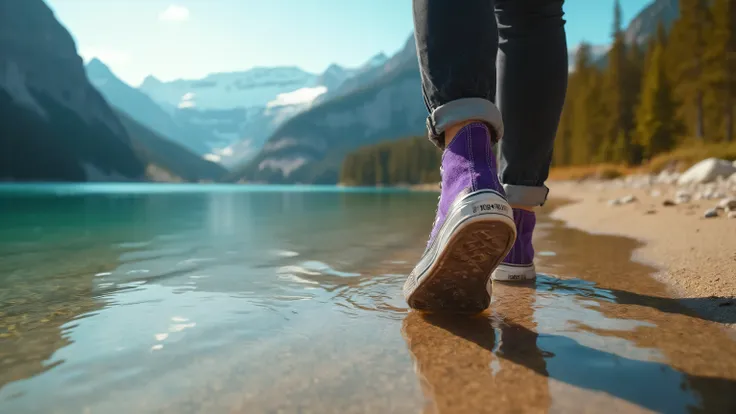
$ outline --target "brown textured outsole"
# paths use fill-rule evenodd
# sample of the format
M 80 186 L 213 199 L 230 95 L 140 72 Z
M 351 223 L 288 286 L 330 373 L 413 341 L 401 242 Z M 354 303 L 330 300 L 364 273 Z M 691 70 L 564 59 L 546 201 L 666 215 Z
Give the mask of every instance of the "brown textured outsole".
M 512 246 L 515 236 L 514 230 L 505 223 L 482 221 L 469 224 L 460 230 L 452 238 L 438 256 L 436 266 L 418 281 L 407 301 L 410 307 L 417 310 L 431 312 L 475 314 L 484 311 L 489 306 L 491 298 L 486 287 L 492 272 L 504 258 Z

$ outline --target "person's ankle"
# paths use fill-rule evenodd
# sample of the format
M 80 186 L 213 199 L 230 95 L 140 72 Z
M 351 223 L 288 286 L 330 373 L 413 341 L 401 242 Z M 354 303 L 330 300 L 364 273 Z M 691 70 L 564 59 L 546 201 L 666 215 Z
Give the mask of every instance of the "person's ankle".
M 527 207 L 523 208 L 513 207 L 514 222 L 517 228 L 517 238 L 512 249 L 509 253 L 504 262 L 517 265 L 525 265 L 532 264 L 535 252 L 533 247 L 532 240 L 534 229 L 536 225 L 536 216 L 534 212 Z
M 535 213 L 534 207 L 525 206 L 513 205 L 513 204 L 511 205 L 512 209 L 519 210 L 527 211 L 533 213 Z
M 493 133 L 486 123 L 474 121 L 465 124 L 455 135 L 447 147 L 442 157 L 442 187 L 452 193 L 467 189 L 473 191 L 491 189 L 505 196 L 503 188 L 499 181 L 495 155 L 492 147 L 493 143 Z
M 493 129 L 488 127 L 486 123 L 480 120 L 467 120 L 450 126 L 446 128 L 444 138 L 444 143 L 446 148 L 458 134 L 462 129 L 468 125 L 476 123 L 482 124 L 487 127 L 491 135 L 491 139 L 493 139 L 494 133 Z

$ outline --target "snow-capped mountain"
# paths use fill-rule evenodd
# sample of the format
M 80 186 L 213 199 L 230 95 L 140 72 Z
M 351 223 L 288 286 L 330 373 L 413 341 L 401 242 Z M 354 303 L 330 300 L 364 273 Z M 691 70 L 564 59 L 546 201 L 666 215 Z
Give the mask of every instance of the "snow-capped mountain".
M 151 76 L 145 79 L 139 88 L 170 113 L 178 122 L 209 130 L 207 141 L 203 143 L 208 149 L 203 157 L 229 167 L 247 161 L 259 151 L 265 141 L 280 124 L 298 112 L 309 107 L 315 99 L 330 88 L 337 87 L 349 76 L 349 71 L 333 65 L 322 75 L 310 73 L 296 67 L 259 67 L 240 72 L 220 73 L 211 74 L 202 79 L 163 82 Z
M 139 88 L 153 99 L 169 108 L 173 107 L 181 109 L 195 108 L 203 110 L 221 110 L 226 109 L 264 107 L 282 94 L 289 94 L 292 101 L 300 99 L 307 102 L 325 91 L 325 88 L 317 83 L 319 75 L 310 73 L 296 67 L 258 67 L 246 71 L 238 72 L 211 74 L 202 79 L 192 80 L 177 80 L 169 82 L 163 82 L 151 76 L 147 77 Z
M 258 152 L 265 141 L 277 127 L 300 109 L 301 105 L 280 105 L 268 107 L 240 108 L 213 110 L 202 110 L 195 108 L 187 108 L 177 109 L 174 114 L 175 119 L 210 131 L 210 139 L 205 143 L 210 150 L 203 157 L 228 167 L 232 167 L 248 160 Z
M 244 163 L 257 154 L 270 135 L 282 124 L 299 113 L 321 102 L 323 96 L 339 90 L 348 81 L 384 64 L 388 58 L 380 52 L 358 68 L 347 68 L 332 64 L 321 74 L 310 73 L 296 67 L 253 68 L 248 71 L 211 74 L 202 79 L 164 82 L 149 75 L 138 89 L 149 96 L 162 108 L 169 112 L 178 123 L 195 126 L 208 131 L 206 142 L 201 143 L 209 149 L 202 155 L 207 159 L 231 167 Z

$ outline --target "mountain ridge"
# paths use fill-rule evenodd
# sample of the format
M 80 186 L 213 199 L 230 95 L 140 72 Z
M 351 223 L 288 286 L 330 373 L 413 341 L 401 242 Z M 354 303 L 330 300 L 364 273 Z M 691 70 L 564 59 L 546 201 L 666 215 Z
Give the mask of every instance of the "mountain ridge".
M 210 138 L 207 131 L 185 123 L 178 122 L 166 111 L 151 99 L 148 95 L 120 80 L 108 66 L 98 58 L 93 58 L 85 66 L 86 73 L 93 86 L 102 93 L 106 100 L 143 125 L 151 129 L 155 132 L 181 145 L 198 154 L 205 154 L 210 150 L 204 143 Z

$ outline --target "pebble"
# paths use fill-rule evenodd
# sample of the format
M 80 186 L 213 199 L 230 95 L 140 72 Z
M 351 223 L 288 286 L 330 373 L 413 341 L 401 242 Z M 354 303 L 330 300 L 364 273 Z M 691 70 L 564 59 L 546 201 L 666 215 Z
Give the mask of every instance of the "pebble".
M 719 202 L 718 207 L 722 209 L 736 210 L 736 197 L 730 197 L 728 198 L 724 198 Z
M 637 199 L 634 195 L 628 195 L 620 199 L 620 203 L 625 204 L 629 204 L 634 202 L 638 200 Z
M 675 172 L 668 172 L 667 170 L 663 170 L 655 179 L 658 183 L 666 184 L 670 185 L 676 183 L 680 175 L 679 173 Z
M 668 199 L 669 200 L 664 200 L 662 204 L 663 206 L 667 207 L 671 206 L 675 206 L 677 204 L 673 201 Z
M 675 197 L 675 202 L 678 204 L 682 204 L 687 203 L 691 201 L 692 197 L 690 193 L 679 191 L 678 192 Z
M 718 214 L 717 209 L 713 208 L 706 210 L 706 212 L 704 214 L 704 218 L 713 218 L 718 216 Z
M 608 203 L 609 206 L 614 206 L 622 204 L 620 203 L 622 202 L 618 199 L 611 199 L 613 200 L 609 200 Z
M 729 212 L 727 217 L 730 219 L 736 219 L 736 211 L 731 211 Z

